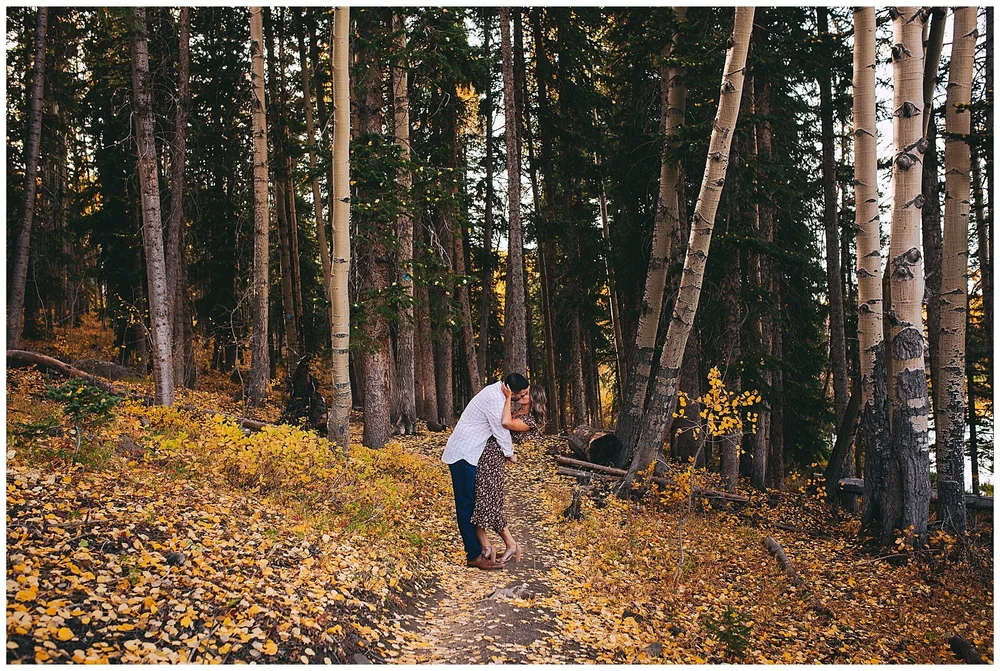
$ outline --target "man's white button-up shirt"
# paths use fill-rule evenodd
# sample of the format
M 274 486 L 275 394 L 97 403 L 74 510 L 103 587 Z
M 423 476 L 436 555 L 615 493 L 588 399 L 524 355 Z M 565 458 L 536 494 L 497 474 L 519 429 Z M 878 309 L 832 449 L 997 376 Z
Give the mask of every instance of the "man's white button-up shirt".
M 476 467 L 490 436 L 495 436 L 505 456 L 509 457 L 513 455 L 514 451 L 509 430 L 503 427 L 501 421 L 505 398 L 501 388 L 501 381 L 484 387 L 469 403 L 462 414 L 447 442 L 442 458 L 443 462 L 449 464 L 464 460 Z

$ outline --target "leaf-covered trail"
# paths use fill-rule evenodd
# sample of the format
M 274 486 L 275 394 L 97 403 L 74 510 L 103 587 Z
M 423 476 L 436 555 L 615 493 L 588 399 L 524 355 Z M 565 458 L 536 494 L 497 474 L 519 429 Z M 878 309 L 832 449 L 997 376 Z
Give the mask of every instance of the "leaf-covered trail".
M 552 541 L 553 528 L 545 522 L 550 512 L 542 500 L 539 458 L 551 458 L 537 450 L 527 454 L 522 450 L 521 461 L 507 470 L 508 495 L 507 504 L 512 533 L 523 550 L 519 561 L 511 560 L 503 570 L 483 571 L 466 567 L 454 515 L 454 501 L 449 495 L 436 502 L 436 519 L 443 520 L 448 528 L 441 530 L 443 542 L 451 544 L 453 549 L 445 562 L 429 568 L 434 576 L 434 588 L 419 601 L 416 608 L 395 617 L 390 636 L 390 655 L 395 663 L 582 663 L 595 658 L 594 652 L 572 642 L 566 643 L 559 633 L 564 623 L 542 602 L 554 592 L 550 578 L 570 557 Z M 421 451 L 429 458 L 439 458 L 444 439 L 421 444 Z M 492 537 L 500 552 L 502 541 Z

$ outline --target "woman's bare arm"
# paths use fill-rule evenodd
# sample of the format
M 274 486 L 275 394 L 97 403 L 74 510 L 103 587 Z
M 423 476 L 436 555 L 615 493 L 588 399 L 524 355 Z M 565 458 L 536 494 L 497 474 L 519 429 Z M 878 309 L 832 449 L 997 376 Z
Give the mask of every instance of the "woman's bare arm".
M 512 417 L 511 408 L 511 396 L 508 389 L 504 388 L 505 400 L 501 421 L 503 427 L 511 431 L 521 433 L 529 431 L 531 427 L 520 419 Z

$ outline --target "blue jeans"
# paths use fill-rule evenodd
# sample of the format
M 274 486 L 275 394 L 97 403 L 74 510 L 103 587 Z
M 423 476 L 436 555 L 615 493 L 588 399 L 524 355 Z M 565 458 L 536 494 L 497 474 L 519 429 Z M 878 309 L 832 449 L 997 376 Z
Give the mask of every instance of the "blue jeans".
M 460 460 L 452 464 L 448 464 L 452 479 L 455 500 L 457 520 L 468 561 L 473 561 L 481 555 L 482 549 L 476 535 L 476 528 L 471 521 L 474 506 L 475 490 L 476 467 L 464 460 Z

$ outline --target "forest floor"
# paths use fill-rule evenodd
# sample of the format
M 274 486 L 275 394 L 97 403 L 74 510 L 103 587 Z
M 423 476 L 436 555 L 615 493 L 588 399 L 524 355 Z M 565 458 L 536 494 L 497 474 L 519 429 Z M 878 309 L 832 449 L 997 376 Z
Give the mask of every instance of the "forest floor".
M 966 551 L 940 533 L 920 556 L 881 555 L 857 540 L 858 521 L 832 511 L 808 483 L 791 480 L 783 493 L 751 494 L 749 505 L 718 510 L 697 499 L 690 517 L 685 489 L 659 491 L 641 503 L 585 497 L 580 521 L 563 518 L 575 481 L 556 474 L 553 453 L 566 452 L 565 438 L 545 437 L 519 448 L 519 462 L 508 470 L 508 509 L 514 535 L 525 546 L 521 560 L 497 572 L 465 568 L 447 467 L 439 460 L 448 434 L 427 432 L 397 440 L 381 451 L 354 444 L 344 457 L 312 433 L 286 426 L 248 435 L 220 416 L 121 402 L 111 423 L 87 433 L 78 464 L 71 463 L 74 442 L 58 404 L 44 398 L 46 385 L 62 383 L 31 370 L 11 370 L 7 377 L 6 544 L 7 548 L 7 662 L 96 662 L 655 663 L 955 663 L 947 639 L 962 635 L 989 662 L 994 656 L 992 519 L 980 519 Z M 205 391 L 181 393 L 181 402 L 239 413 L 226 378 L 205 378 Z M 761 544 L 766 535 L 777 539 L 804 581 L 796 588 Z M 685 561 L 675 577 L 682 522 Z M 257 415 L 273 422 L 277 401 Z M 698 484 L 712 486 L 713 474 L 697 473 Z M 142 382 L 115 385 L 141 391 Z

